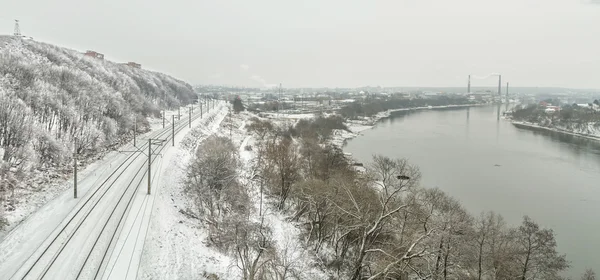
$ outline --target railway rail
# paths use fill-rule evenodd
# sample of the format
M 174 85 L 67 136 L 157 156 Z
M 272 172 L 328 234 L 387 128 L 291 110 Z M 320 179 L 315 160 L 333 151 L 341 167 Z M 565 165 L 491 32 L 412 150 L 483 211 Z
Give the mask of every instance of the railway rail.
M 22 262 L 18 269 L 11 275 L 9 279 L 96 279 L 102 276 L 102 268 L 106 267 L 111 251 L 114 247 L 119 233 L 123 228 L 123 222 L 126 218 L 135 195 L 139 188 L 143 183 L 147 173 L 147 156 L 143 153 L 148 151 L 148 141 L 138 141 L 137 148 L 129 145 L 126 148 L 133 148 L 139 151 L 131 153 L 118 164 L 98 186 L 88 192 L 63 222 L 59 224 L 34 252 Z M 172 127 L 167 127 L 150 134 L 148 138 L 164 140 L 161 145 L 156 147 L 153 153 L 161 153 L 171 145 L 172 137 L 189 125 L 189 123 L 201 118 L 201 114 L 197 112 L 190 117 L 185 117 L 175 122 L 174 133 Z M 218 110 L 213 110 L 202 115 L 206 118 L 212 118 Z M 152 159 L 153 163 L 159 159 L 155 155 Z

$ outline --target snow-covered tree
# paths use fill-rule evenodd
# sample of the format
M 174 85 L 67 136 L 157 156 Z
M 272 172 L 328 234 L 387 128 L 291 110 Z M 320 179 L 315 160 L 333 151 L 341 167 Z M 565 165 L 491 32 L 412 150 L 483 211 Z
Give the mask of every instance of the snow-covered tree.
M 68 170 L 75 137 L 78 139 L 76 149 L 84 158 L 100 153 L 133 137 L 132 131 L 133 125 L 132 116 L 136 115 L 139 120 L 145 120 L 145 117 L 158 114 L 162 109 L 189 103 L 197 96 L 189 84 L 166 75 L 94 58 L 86 56 L 80 52 L 30 40 L 9 40 L 8 44 L 0 46 L 0 146 L 2 159 L 7 168 L 5 178 L 14 177 L 20 172 L 17 185 L 29 179 L 29 169 L 40 168 L 54 172 L 58 170 Z M 4 179 L 0 184 L 7 192 L 16 187 Z M 148 122 L 140 121 L 138 127 L 140 133 L 149 130 Z

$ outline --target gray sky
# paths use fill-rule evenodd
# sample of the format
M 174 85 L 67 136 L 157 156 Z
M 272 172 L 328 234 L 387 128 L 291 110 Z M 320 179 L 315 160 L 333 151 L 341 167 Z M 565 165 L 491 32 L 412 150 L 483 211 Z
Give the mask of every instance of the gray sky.
M 375 1 L 325 0 L 284 1 L 280 0 L 211 1 L 205 0 L 125 0 L 84 1 L 78 0 L 0 0 L 0 34 L 10 34 L 13 30 L 13 19 L 20 19 L 22 33 L 35 39 L 79 50 L 91 49 L 104 53 L 108 59 L 116 61 L 136 61 L 146 68 L 170 74 L 192 83 L 203 83 L 254 86 L 282 83 L 284 87 L 319 86 L 337 87 L 376 86 L 464 86 L 467 74 L 484 75 L 497 71 L 514 86 L 557 86 L 600 89 L 600 1 L 588 0 L 404 0 Z M 472 81 L 474 86 L 492 86 L 497 82 L 492 78 Z

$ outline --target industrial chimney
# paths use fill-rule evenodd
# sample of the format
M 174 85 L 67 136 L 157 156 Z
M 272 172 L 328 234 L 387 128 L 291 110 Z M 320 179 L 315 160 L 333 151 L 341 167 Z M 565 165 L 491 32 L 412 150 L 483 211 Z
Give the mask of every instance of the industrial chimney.
M 470 91 L 471 85 L 471 75 L 468 75 L 468 85 L 467 92 L 468 94 L 472 91 Z
M 498 93 L 499 98 L 501 95 L 501 75 L 497 75 L 499 76 Z

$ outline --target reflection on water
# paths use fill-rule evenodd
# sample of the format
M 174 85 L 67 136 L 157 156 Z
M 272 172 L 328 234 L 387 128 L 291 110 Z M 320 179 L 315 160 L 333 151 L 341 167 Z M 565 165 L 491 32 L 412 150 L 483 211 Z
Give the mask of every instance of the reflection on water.
M 600 141 L 544 130 L 520 129 L 500 117 L 503 111 L 510 110 L 507 106 L 492 105 L 483 107 L 457 108 L 396 112 L 373 129 L 363 132 L 364 135 L 349 141 L 345 150 L 352 153 L 362 162 L 369 162 L 372 154 L 381 154 L 398 158 L 403 157 L 418 165 L 423 173 L 422 185 L 426 187 L 438 187 L 458 199 L 473 213 L 490 210 L 498 211 L 511 223 L 516 224 L 520 222 L 523 215 L 529 215 L 543 225 L 552 228 L 556 232 L 560 251 L 566 253 L 572 264 L 572 277 L 577 277 L 588 267 L 600 268 L 600 259 L 595 253 L 600 247 L 600 240 L 596 236 L 600 229 L 600 204 L 592 200 L 600 198 Z
M 566 144 L 565 147 L 569 147 L 574 152 L 579 153 L 582 151 L 600 156 L 600 141 L 568 134 L 553 131 L 539 128 L 516 128 L 508 121 L 501 118 L 502 113 L 501 109 L 502 105 L 500 104 L 494 107 L 495 117 L 496 138 L 500 139 L 500 128 L 507 125 L 511 130 L 515 130 L 541 137 L 548 141 Z M 464 123 L 466 135 L 469 135 L 469 125 L 471 110 L 479 110 L 493 108 L 491 107 L 469 107 L 465 108 L 445 108 L 426 110 L 417 110 L 392 112 L 388 118 L 382 120 L 377 127 L 386 127 L 398 123 L 402 123 L 411 117 L 430 112 L 446 112 L 451 111 L 460 112 L 464 112 L 466 116 L 466 120 Z M 515 106 L 506 104 L 504 112 L 511 109 Z

